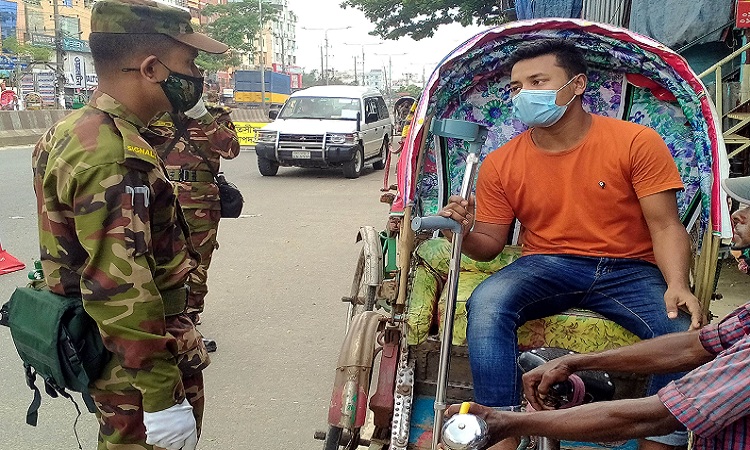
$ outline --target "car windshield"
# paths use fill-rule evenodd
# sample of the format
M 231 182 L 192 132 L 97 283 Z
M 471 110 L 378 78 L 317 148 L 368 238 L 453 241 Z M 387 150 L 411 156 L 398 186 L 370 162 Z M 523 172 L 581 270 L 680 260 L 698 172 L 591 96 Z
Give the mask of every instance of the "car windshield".
M 302 97 L 293 97 L 288 100 L 279 114 L 278 118 L 285 119 L 315 119 L 338 120 L 356 120 L 358 111 L 360 113 L 360 100 L 355 98 Z

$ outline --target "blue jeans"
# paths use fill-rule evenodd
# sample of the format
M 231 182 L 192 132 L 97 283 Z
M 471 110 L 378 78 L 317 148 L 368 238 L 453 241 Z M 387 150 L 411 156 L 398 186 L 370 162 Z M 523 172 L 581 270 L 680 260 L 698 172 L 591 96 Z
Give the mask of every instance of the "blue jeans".
M 468 317 L 467 339 L 474 386 L 475 401 L 484 405 L 497 407 L 517 405 L 520 398 L 520 375 L 517 363 L 517 329 L 527 321 L 553 315 L 572 307 L 584 308 L 598 313 L 619 324 L 642 339 L 646 339 L 669 333 L 688 330 L 690 319 L 685 313 L 672 320 L 668 319 L 663 297 L 667 286 L 659 269 L 653 264 L 640 260 L 558 255 L 529 255 L 520 258 L 482 282 L 473 292 L 467 303 Z M 652 376 L 648 388 L 648 395 L 654 394 L 662 387 L 682 374 Z

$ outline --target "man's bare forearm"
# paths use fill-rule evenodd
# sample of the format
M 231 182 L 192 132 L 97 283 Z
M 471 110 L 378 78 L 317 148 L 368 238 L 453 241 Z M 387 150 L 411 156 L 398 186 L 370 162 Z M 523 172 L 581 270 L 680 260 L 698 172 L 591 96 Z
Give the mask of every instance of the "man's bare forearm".
M 642 374 L 667 373 L 691 370 L 713 359 L 714 355 L 706 351 L 700 341 L 698 331 L 685 332 L 669 334 L 639 342 L 635 344 L 599 353 L 581 354 L 566 356 L 564 361 L 573 371 L 588 370 L 621 371 Z
M 689 270 L 692 256 L 690 239 L 684 227 L 680 224 L 654 232 L 652 237 L 654 256 L 658 266 L 663 275 L 668 286 L 680 286 L 689 287 Z
M 486 418 L 493 437 L 532 436 L 543 436 L 564 440 L 595 441 L 612 441 L 668 434 L 681 428 L 681 424 L 660 401 L 656 395 L 645 398 L 588 404 L 570 409 L 524 413 L 508 412 L 497 412 Z
M 475 261 L 490 261 L 499 255 L 502 251 L 504 247 L 504 243 L 499 242 L 497 238 L 481 232 L 482 231 L 472 231 L 464 236 L 462 244 L 462 253 Z M 448 239 L 452 241 L 454 234 L 446 230 L 444 233 Z

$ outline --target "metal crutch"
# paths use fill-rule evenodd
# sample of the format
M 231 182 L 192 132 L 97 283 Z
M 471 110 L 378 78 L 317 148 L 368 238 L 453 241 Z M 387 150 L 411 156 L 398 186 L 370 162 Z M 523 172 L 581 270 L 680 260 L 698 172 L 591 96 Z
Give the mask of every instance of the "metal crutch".
M 443 229 L 449 229 L 454 233 L 448 279 L 448 288 L 440 353 L 439 367 L 434 408 L 435 415 L 433 429 L 432 450 L 436 450 L 440 437 L 443 424 L 443 414 L 446 408 L 446 396 L 451 354 L 453 329 L 461 259 L 463 233 L 461 224 L 452 219 L 440 216 L 416 217 L 412 220 L 412 230 L 417 231 L 433 231 Z M 487 130 L 475 123 L 459 120 L 446 119 L 432 121 L 431 131 L 433 135 L 448 138 L 457 138 L 470 143 L 460 194 L 462 198 L 468 199 L 472 188 L 479 160 L 479 152 L 486 137 Z

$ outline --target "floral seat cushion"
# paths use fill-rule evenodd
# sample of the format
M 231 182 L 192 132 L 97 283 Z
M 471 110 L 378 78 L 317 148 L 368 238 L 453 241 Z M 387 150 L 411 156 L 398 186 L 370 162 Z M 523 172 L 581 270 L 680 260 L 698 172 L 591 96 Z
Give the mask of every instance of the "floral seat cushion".
M 634 343 L 640 339 L 624 328 L 600 315 L 586 310 L 572 309 L 559 314 L 527 322 L 518 331 L 519 347 L 523 349 L 547 346 L 563 347 L 578 352 L 600 351 Z M 420 262 L 414 273 L 407 317 L 409 328 L 406 341 L 411 345 L 418 345 L 427 338 L 434 323 L 438 324 L 441 333 L 447 291 L 445 287 L 452 245 L 444 238 L 427 240 L 417 248 L 416 254 Z M 507 245 L 503 252 L 490 262 L 479 262 L 462 255 L 456 311 L 454 322 L 453 345 L 466 345 L 467 312 L 466 302 L 475 288 L 488 277 L 520 257 L 520 248 Z

